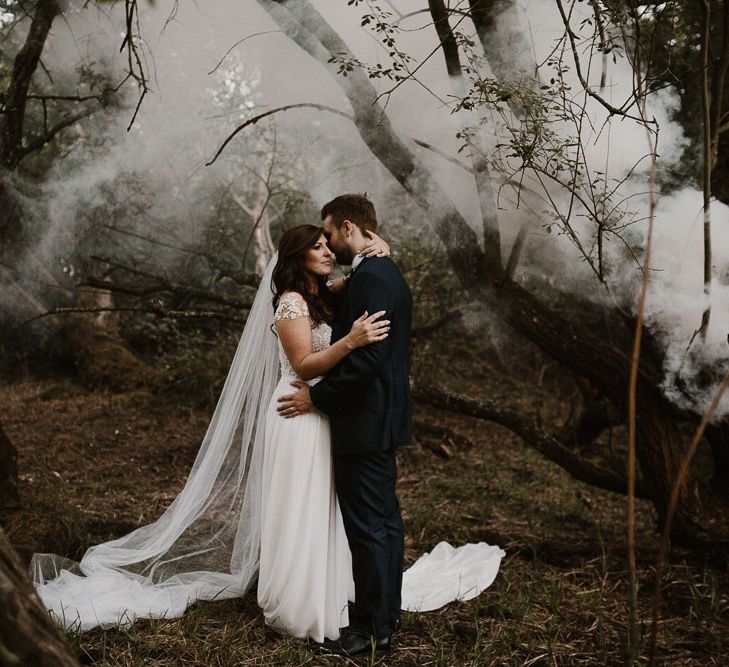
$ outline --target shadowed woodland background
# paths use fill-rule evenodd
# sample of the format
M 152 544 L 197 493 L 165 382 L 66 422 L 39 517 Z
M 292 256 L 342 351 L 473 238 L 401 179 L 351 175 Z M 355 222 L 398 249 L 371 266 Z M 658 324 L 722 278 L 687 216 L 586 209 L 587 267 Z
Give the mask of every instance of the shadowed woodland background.
M 123 534 L 157 517 L 181 489 L 218 395 L 259 278 L 282 232 L 294 225 L 318 220 L 319 205 L 339 192 L 367 190 L 377 205 L 382 231 L 413 290 L 415 305 L 411 371 L 416 407 L 416 443 L 400 454 L 400 491 L 406 522 L 408 564 L 441 540 L 497 543 L 508 552 L 496 583 L 478 599 L 429 614 L 407 616 L 391 664 L 724 664 L 729 653 L 729 598 L 726 573 L 729 532 L 729 403 L 725 397 L 729 303 L 728 113 L 729 14 L 723 2 L 514 2 L 510 0 L 309 2 L 304 0 L 197 3 L 0 1 L 0 527 L 0 664 L 303 664 L 313 658 L 305 643 L 267 634 L 252 595 L 240 600 L 196 605 L 181 619 L 62 636 L 34 597 L 24 569 L 32 553 L 50 551 L 78 559 L 89 545 Z

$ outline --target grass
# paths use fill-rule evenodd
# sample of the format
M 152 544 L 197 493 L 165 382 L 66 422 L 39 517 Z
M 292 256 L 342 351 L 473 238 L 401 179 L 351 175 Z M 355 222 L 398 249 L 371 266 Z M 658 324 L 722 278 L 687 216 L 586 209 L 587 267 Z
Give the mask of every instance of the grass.
M 454 456 L 444 460 L 418 444 L 401 451 L 399 491 L 406 523 L 406 561 L 410 563 L 443 539 L 455 544 L 482 540 L 502 547 L 507 554 L 495 583 L 479 597 L 426 614 L 407 613 L 390 657 L 349 661 L 316 655 L 306 642 L 277 635 L 265 627 L 252 591 L 242 599 L 195 604 L 181 619 L 141 621 L 130 626 L 68 635 L 83 664 L 110 666 L 356 665 L 608 665 L 622 664 L 627 631 L 627 580 L 624 532 L 624 498 L 579 484 L 526 447 L 507 430 L 494 425 L 418 409 L 418 417 L 460 432 L 473 446 L 451 447 Z M 9 535 L 26 559 L 34 551 L 55 551 L 77 558 L 86 546 L 120 534 L 157 516 L 181 488 L 208 419 L 206 410 L 176 405 L 142 390 L 117 393 L 89 392 L 71 385 L 30 380 L 0 388 L 0 401 L 6 408 L 3 425 L 20 450 L 23 509 L 1 517 Z M 659 645 L 661 663 L 668 665 L 729 665 L 729 575 L 695 553 L 674 550 L 667 573 Z M 652 507 L 639 502 L 638 529 L 639 606 L 645 636 L 648 624 L 656 542 Z

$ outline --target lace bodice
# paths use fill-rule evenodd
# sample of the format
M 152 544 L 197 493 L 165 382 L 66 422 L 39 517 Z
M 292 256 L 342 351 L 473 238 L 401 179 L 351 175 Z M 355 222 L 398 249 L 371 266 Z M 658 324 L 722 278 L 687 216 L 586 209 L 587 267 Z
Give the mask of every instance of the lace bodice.
M 311 322 L 309 315 L 308 305 L 301 295 L 295 292 L 287 292 L 281 296 L 274 315 L 274 320 L 287 319 L 294 319 L 305 317 Z M 331 328 L 327 323 L 322 323 L 312 327 L 312 338 L 313 350 L 317 352 L 325 349 L 330 346 Z M 281 376 L 298 377 L 287 358 L 279 338 L 279 357 Z

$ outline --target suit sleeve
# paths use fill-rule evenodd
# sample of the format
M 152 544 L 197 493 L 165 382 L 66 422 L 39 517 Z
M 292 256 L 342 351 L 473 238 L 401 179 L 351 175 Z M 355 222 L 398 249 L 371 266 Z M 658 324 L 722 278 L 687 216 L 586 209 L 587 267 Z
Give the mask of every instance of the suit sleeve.
M 392 331 L 398 324 L 394 310 L 394 297 L 393 292 L 382 278 L 371 273 L 350 285 L 350 297 L 355 308 L 362 312 L 366 311 L 370 314 L 380 311 L 386 311 L 381 319 L 390 319 L 390 335 L 383 340 L 354 350 L 334 368 L 330 374 L 311 388 L 310 393 L 314 405 L 326 414 L 333 414 L 340 407 L 353 400 L 361 387 L 376 376 L 391 352 Z

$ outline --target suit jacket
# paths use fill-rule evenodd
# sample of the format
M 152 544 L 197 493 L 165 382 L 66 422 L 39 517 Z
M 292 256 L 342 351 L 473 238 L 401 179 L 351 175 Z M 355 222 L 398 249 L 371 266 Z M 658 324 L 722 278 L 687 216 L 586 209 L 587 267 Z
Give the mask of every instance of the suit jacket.
M 355 350 L 339 363 L 323 380 L 311 387 L 311 398 L 316 407 L 330 417 L 333 450 L 335 454 L 350 454 L 380 451 L 410 443 L 412 426 L 411 403 L 408 370 L 408 351 L 412 314 L 412 296 L 399 268 L 390 258 L 364 258 L 351 276 L 332 325 L 332 342 L 336 342 L 349 332 L 354 321 L 366 311 L 371 314 L 384 309 L 383 319 L 389 319 L 391 328 L 386 339 Z

